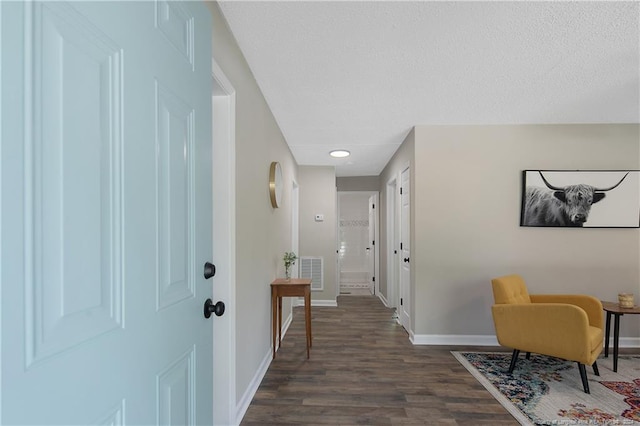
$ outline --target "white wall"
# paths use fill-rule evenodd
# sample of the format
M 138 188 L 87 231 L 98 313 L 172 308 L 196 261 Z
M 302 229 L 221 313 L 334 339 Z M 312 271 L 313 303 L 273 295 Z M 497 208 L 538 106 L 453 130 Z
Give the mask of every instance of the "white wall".
M 282 134 L 266 102 L 216 3 L 207 1 L 213 20 L 213 57 L 236 90 L 236 123 L 235 136 L 236 158 L 235 171 L 236 227 L 233 233 L 236 245 L 236 259 L 235 306 L 229 311 L 235 311 L 236 331 L 236 402 L 241 405 L 243 397 L 251 396 L 251 390 L 270 359 L 271 333 L 270 283 L 275 277 L 284 275 L 283 253 L 291 249 L 291 195 L 292 181 L 297 173 L 297 166 Z M 282 205 L 276 209 L 271 207 L 268 187 L 269 169 L 271 161 L 280 161 L 283 170 L 284 190 Z M 291 309 L 291 300 L 284 299 L 284 318 Z
M 414 331 L 425 343 L 438 341 L 439 336 L 494 335 L 490 307 L 493 302 L 490 279 L 503 274 L 518 273 L 524 276 L 532 293 L 587 293 L 602 299 L 614 301 L 618 292 L 640 293 L 640 233 L 638 229 L 569 229 L 520 227 L 521 173 L 523 169 L 640 169 L 639 125 L 605 125 L 444 126 L 416 126 L 415 131 L 415 173 L 412 196 L 413 210 L 421 213 L 413 223 L 412 265 L 414 278 Z M 621 336 L 639 337 L 640 317 L 622 320 Z
M 312 304 L 321 304 L 328 305 L 335 304 L 337 292 L 336 267 L 336 260 L 337 238 L 336 234 L 337 218 L 337 213 L 335 177 L 335 171 L 333 167 L 319 166 L 299 166 L 298 181 L 300 189 L 300 215 L 299 219 L 300 233 L 300 256 L 318 256 L 323 257 L 323 265 L 324 291 L 312 291 Z M 321 222 L 315 221 L 315 214 L 323 214 L 325 219 Z

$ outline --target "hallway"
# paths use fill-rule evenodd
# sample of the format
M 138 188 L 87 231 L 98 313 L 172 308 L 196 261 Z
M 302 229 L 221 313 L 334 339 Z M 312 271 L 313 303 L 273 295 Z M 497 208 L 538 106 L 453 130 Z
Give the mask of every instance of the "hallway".
M 384 307 L 378 298 L 373 296 L 339 296 L 337 308 L 312 307 L 313 344 L 310 361 L 306 359 L 303 307 L 294 307 L 294 318 L 275 360 L 271 364 L 241 424 L 246 426 L 295 424 L 302 425 L 322 424 L 327 425 L 434 425 L 438 424 L 457 425 L 518 425 L 512 417 L 450 354 L 450 350 L 480 349 L 475 347 L 413 346 L 405 331 L 392 317 L 393 311 Z

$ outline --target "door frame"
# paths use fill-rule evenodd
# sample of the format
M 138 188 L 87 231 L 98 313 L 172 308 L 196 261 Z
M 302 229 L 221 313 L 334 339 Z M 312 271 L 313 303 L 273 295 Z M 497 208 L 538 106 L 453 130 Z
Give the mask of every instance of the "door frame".
M 291 202 L 291 250 L 298 256 L 300 255 L 299 250 L 299 186 L 295 178 L 292 179 Z M 298 261 L 292 271 L 292 277 L 298 279 L 300 267 Z
M 398 265 L 399 253 L 398 217 L 399 203 L 400 198 L 399 193 L 398 177 L 394 175 L 386 184 L 386 228 L 387 270 L 387 294 L 386 294 L 388 306 L 396 308 L 398 305 L 399 295 L 399 269 Z
M 379 297 L 380 293 L 379 286 L 380 281 L 379 264 L 379 249 L 380 245 L 379 220 L 379 192 L 375 190 L 375 193 L 370 196 L 369 201 L 373 197 L 374 206 L 373 211 L 374 209 L 374 243 L 372 244 L 374 252 L 374 275 L 375 279 L 374 284 L 374 295 Z
M 403 264 L 399 261 L 399 296 L 403 297 L 403 290 L 406 290 L 405 294 L 408 300 L 403 300 L 403 304 L 398 306 L 399 311 L 400 322 L 405 328 L 413 342 L 413 331 L 411 326 L 412 318 L 412 299 L 411 295 L 412 287 L 412 278 L 413 270 L 409 262 L 409 277 L 403 278 L 402 268 Z M 409 240 L 408 248 L 409 256 L 411 256 L 412 248 L 411 220 L 412 212 L 411 208 L 413 201 L 411 196 L 412 192 L 411 188 L 413 184 L 413 180 L 411 174 L 411 168 L 408 162 L 400 169 L 399 176 L 399 186 L 402 187 L 402 177 L 406 170 L 409 183 L 409 208 L 407 222 L 405 223 L 403 217 L 402 196 L 399 197 L 400 208 L 399 227 L 400 231 L 399 236 L 401 241 L 405 228 L 407 229 L 407 233 Z M 403 311 L 407 313 L 406 325 L 403 319 Z M 400 250 L 400 258 L 403 258 L 402 250 Z M 400 242 L 406 244 L 405 240 Z
M 235 191 L 236 186 L 235 171 L 235 143 L 236 93 L 233 86 L 215 60 L 212 57 L 212 114 L 213 138 L 212 142 L 213 208 L 213 261 L 217 266 L 217 272 L 212 281 L 214 301 L 223 300 L 226 306 L 226 314 L 213 320 L 214 343 L 213 372 L 213 400 L 212 404 L 214 424 L 237 424 L 236 377 L 236 345 L 235 298 L 236 262 L 235 227 L 236 208 Z

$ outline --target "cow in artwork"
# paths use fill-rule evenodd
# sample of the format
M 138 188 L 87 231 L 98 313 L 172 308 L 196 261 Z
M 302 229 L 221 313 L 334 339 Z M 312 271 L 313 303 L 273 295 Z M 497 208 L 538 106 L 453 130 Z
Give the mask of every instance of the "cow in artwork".
M 582 227 L 587 221 L 592 205 L 604 199 L 607 191 L 611 191 L 620 185 L 629 173 L 625 174 L 619 182 L 609 188 L 599 188 L 584 184 L 579 184 L 560 187 L 552 185 L 546 180 L 543 174 L 539 171 L 541 177 L 547 188 L 534 187 L 530 186 L 526 187 L 524 204 L 523 221 L 523 226 L 574 227 Z

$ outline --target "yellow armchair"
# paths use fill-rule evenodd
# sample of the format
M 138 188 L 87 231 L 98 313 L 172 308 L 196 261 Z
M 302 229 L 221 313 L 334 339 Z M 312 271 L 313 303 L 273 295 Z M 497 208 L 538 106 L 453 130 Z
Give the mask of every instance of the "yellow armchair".
M 513 372 L 520 352 L 525 351 L 528 357 L 532 352 L 577 362 L 585 393 L 590 394 L 585 365 L 592 366 L 595 374 L 599 376 L 596 360 L 603 348 L 603 315 L 602 304 L 597 298 L 586 295 L 530 295 L 523 279 L 518 275 L 510 275 L 492 279 L 492 285 L 495 303 L 491 308 L 498 342 L 502 345 L 514 349 L 508 373 Z

